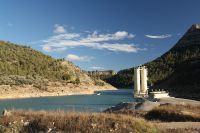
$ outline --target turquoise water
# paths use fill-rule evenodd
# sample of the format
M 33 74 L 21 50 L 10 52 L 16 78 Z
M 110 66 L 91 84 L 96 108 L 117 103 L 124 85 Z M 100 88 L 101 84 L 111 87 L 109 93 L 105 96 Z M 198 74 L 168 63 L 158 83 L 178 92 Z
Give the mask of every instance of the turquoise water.
M 69 111 L 79 111 L 83 112 L 87 111 L 92 112 L 97 112 L 102 111 L 121 102 L 133 102 L 135 101 L 133 97 L 132 90 L 128 89 L 122 89 L 124 90 L 108 91 L 95 92 L 97 93 L 101 93 L 101 95 L 95 95 L 97 94 L 91 95 L 80 95 L 64 96 L 52 97 L 34 98 L 18 99 L 14 99 L 0 100 L 0 112 L 4 109 L 22 109 L 41 110 L 60 110 L 58 109 Z

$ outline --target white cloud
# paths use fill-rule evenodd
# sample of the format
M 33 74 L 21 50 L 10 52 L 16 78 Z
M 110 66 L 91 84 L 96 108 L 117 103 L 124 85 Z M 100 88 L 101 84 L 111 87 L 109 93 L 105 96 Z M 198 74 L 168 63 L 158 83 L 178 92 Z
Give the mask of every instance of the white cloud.
M 96 48 L 101 49 L 106 49 L 111 51 L 122 52 L 136 52 L 141 49 L 137 48 L 132 44 L 133 45 L 127 44 L 103 44 L 101 45 L 97 45 Z
M 98 42 L 109 41 L 113 41 L 111 40 L 115 41 L 124 39 L 128 38 L 130 39 L 135 37 L 135 35 L 131 34 L 127 33 L 129 32 L 123 31 L 119 31 L 113 34 L 98 34 L 97 31 L 94 31 L 93 34 L 89 34 L 87 37 L 87 38 L 82 39 L 82 42 Z
M 43 50 L 47 52 L 51 52 L 52 51 L 52 47 L 47 45 L 44 45 L 42 48 Z
M 66 34 L 61 34 L 53 36 L 45 40 L 42 40 L 42 42 L 46 43 L 59 42 L 57 41 L 67 40 L 74 39 L 80 37 L 80 35 L 76 33 L 64 33 Z
M 57 24 L 55 24 L 54 29 L 54 33 L 59 34 L 65 33 L 66 31 L 64 26 Z
M 157 39 L 163 39 L 172 37 L 172 35 L 170 34 L 167 34 L 163 35 L 144 35 L 148 38 Z
M 94 57 L 88 56 L 79 56 L 74 54 L 71 54 L 67 55 L 68 56 L 64 59 L 71 61 L 74 61 L 87 62 L 91 61 L 93 58 Z
M 43 48 L 44 51 L 49 52 L 56 52 L 54 51 L 58 52 L 61 52 L 66 50 L 68 48 L 64 47 L 53 47 L 46 45 L 44 45 Z
M 7 25 L 8 27 L 12 27 L 14 25 L 10 22 L 8 22 Z
M 42 43 L 42 45 L 41 45 L 44 51 L 49 52 L 56 51 L 60 51 L 65 50 L 69 48 L 82 47 L 87 47 L 95 49 L 104 50 L 106 50 L 118 52 L 137 52 L 144 49 L 142 49 L 137 47 L 134 44 L 130 43 L 120 43 L 116 41 L 127 39 L 131 39 L 135 37 L 136 36 L 132 34 L 125 31 L 118 31 L 114 33 L 110 34 L 98 34 L 97 30 L 92 33 L 81 33 L 83 34 L 77 33 L 71 33 L 65 32 L 63 33 L 59 32 L 59 34 L 54 35 L 46 39 L 41 41 Z M 56 27 L 60 26 L 61 25 L 56 25 Z
M 93 66 L 91 67 L 90 68 L 90 69 L 97 70 L 103 70 L 105 68 L 98 66 Z
M 56 50 L 53 50 L 59 48 L 64 48 L 65 46 L 66 50 L 68 48 L 80 47 L 81 46 L 97 49 L 103 50 L 103 49 L 111 51 L 122 52 L 136 52 L 143 49 L 138 48 L 133 44 L 128 44 L 112 43 L 104 43 L 88 42 L 83 42 L 80 40 L 53 40 L 55 41 L 44 40 L 45 44 L 43 45 L 42 46 L 43 50 L 47 52 L 51 52 Z

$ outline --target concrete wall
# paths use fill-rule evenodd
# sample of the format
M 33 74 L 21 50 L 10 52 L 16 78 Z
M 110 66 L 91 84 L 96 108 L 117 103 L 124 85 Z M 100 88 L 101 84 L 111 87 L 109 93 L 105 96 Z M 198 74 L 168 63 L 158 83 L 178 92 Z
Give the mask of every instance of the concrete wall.
M 155 93 L 150 93 L 150 97 L 153 98 L 165 98 L 169 97 L 169 94 L 165 92 L 159 92 Z
M 139 68 L 135 68 L 134 71 L 134 96 L 137 96 L 140 92 L 140 69 Z
M 148 90 L 147 85 L 147 70 L 144 65 L 142 68 L 141 66 L 141 93 L 145 93 L 146 95 L 147 92 L 147 88 Z

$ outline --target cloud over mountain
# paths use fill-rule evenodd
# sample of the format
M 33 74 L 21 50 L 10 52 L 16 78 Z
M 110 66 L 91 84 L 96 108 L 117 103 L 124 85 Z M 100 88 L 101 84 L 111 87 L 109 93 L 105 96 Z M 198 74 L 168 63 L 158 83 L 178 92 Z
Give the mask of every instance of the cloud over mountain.
M 97 70 L 101 70 L 106 69 L 104 67 L 96 66 L 91 66 L 90 69 Z
M 57 51 L 62 51 L 71 48 L 79 47 L 81 46 L 96 49 L 102 50 L 106 50 L 118 52 L 137 52 L 140 50 L 144 50 L 142 49 L 137 47 L 132 43 L 120 43 L 117 41 L 123 41 L 126 39 L 132 39 L 136 36 L 132 34 L 127 32 L 128 31 L 118 31 L 114 33 L 108 34 L 97 34 L 99 33 L 95 31 L 92 33 L 72 33 L 66 32 L 66 31 L 63 26 L 59 25 L 55 25 L 54 33 L 56 33 L 56 34 L 44 40 L 42 40 L 42 45 L 41 45 L 44 51 L 48 52 Z
M 68 54 L 66 58 L 65 59 L 70 61 L 74 61 L 87 62 L 91 61 L 93 58 L 94 57 L 88 56 L 80 56 L 73 54 Z
M 172 37 L 172 35 L 170 34 L 166 34 L 162 35 L 144 35 L 148 38 L 157 39 L 163 39 Z

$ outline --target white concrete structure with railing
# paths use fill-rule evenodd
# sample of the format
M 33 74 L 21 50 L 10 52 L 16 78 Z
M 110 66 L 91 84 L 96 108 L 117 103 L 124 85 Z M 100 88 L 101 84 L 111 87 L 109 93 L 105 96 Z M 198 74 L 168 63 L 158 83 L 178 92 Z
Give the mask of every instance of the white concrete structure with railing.
M 148 81 L 147 74 L 147 68 L 144 66 L 140 66 L 134 69 L 134 97 L 143 97 L 147 95 L 148 94 L 147 79 Z

